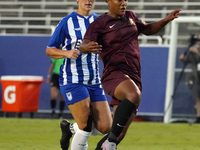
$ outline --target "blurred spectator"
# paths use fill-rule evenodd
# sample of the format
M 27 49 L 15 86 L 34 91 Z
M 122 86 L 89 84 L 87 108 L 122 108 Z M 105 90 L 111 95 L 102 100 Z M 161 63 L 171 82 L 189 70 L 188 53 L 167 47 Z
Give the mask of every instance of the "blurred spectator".
M 51 89 L 51 98 L 50 103 L 52 112 L 51 113 L 51 118 L 55 118 L 56 99 L 59 93 L 60 104 L 59 107 L 59 113 L 58 118 L 62 118 L 63 111 L 65 106 L 65 102 L 63 97 L 61 93 L 60 94 L 59 79 L 60 66 L 62 65 L 64 58 L 62 59 L 53 59 L 52 57 L 51 62 L 51 64 L 48 71 L 47 80 L 47 84 L 50 84 L 51 88 L 50 91 Z
M 190 86 L 192 90 L 192 94 L 193 96 L 196 100 L 196 108 L 197 118 L 195 122 L 196 123 L 200 123 L 200 34 L 198 35 L 192 36 L 191 40 L 189 41 L 191 42 L 189 47 L 188 50 L 184 53 L 180 55 L 180 59 L 185 65 L 188 64 L 189 64 L 192 70 L 192 72 L 188 75 L 187 80 L 188 85 Z

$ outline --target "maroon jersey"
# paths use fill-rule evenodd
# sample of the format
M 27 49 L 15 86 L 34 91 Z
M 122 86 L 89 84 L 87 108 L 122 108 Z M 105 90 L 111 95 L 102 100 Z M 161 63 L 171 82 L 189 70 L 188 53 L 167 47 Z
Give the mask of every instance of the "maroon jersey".
M 86 32 L 84 39 L 88 39 L 92 41 L 94 41 L 101 45 L 102 45 L 102 51 L 101 56 L 104 64 L 104 68 L 103 72 L 102 83 L 106 76 L 107 72 L 118 70 L 126 74 L 132 79 L 138 81 L 136 82 L 141 82 L 141 76 L 140 55 L 138 41 L 138 36 L 145 28 L 147 24 L 142 22 L 134 13 L 130 11 L 126 11 L 125 16 L 121 18 L 114 18 L 106 14 L 103 15 L 98 17 L 93 23 L 91 23 Z

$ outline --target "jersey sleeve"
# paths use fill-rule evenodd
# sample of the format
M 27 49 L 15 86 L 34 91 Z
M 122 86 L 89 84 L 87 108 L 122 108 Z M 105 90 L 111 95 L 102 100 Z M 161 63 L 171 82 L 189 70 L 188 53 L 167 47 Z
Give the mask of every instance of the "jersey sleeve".
M 138 29 L 138 33 L 140 34 L 146 27 L 148 24 L 140 19 L 138 18 L 136 14 L 132 12 L 132 16 L 134 17 L 135 22 Z
M 59 48 L 61 44 L 62 44 L 65 39 L 65 36 L 66 38 L 64 27 L 65 29 L 65 25 L 64 22 L 66 22 L 62 19 L 57 26 L 49 42 L 47 46 L 50 47 L 54 47 Z
M 98 17 L 96 20 L 93 20 L 95 21 L 91 23 L 88 28 L 84 36 L 84 39 L 88 39 L 92 41 L 98 42 L 98 38 L 101 34 L 102 33 L 101 30 L 102 32 L 102 27 L 100 23 Z

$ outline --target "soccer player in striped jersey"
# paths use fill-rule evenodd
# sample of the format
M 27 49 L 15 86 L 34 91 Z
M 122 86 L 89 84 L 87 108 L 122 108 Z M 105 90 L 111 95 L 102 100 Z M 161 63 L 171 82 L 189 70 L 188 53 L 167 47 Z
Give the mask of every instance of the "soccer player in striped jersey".
M 80 53 L 79 48 L 85 33 L 90 23 L 94 21 L 98 16 L 98 15 L 92 12 L 95 0 L 77 0 L 78 6 L 78 10 L 75 12 L 73 12 L 61 20 L 55 30 L 47 46 L 46 50 L 46 54 L 51 57 L 55 59 L 64 58 L 64 61 L 60 68 L 59 82 L 60 86 L 60 90 L 70 111 L 78 125 L 78 129 L 74 135 L 71 145 L 71 150 L 86 150 L 88 145 L 87 144 L 88 139 L 91 134 L 92 130 L 92 124 L 93 122 L 98 131 L 104 134 L 109 132 L 112 124 L 112 119 L 110 109 L 103 89 L 101 84 L 99 72 L 98 61 L 98 54 L 92 53 L 88 53 L 86 54 Z M 64 150 L 68 150 L 69 144 L 63 146 L 63 139 L 64 133 L 61 139 L 61 148 Z M 94 42 L 90 44 L 90 48 L 97 47 L 97 49 L 101 50 L 101 47 L 96 43 Z M 58 49 L 61 44 L 62 46 L 62 50 Z M 64 132 L 64 130 L 61 125 L 62 132 Z

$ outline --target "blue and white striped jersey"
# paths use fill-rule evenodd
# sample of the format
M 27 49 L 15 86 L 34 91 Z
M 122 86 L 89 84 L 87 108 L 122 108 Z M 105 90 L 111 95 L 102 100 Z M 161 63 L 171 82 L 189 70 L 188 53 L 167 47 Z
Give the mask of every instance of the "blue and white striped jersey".
M 97 14 L 93 13 L 90 16 L 86 17 L 80 15 L 75 12 L 72 12 L 72 13 L 61 20 L 55 30 L 48 44 L 48 47 L 54 47 L 59 48 L 62 43 L 62 50 L 68 50 L 75 49 L 73 48 L 79 49 L 81 43 L 87 28 L 88 28 L 89 24 L 95 20 L 98 16 Z M 97 54 L 90 53 L 84 54 L 81 53 L 77 59 L 76 60 L 67 58 L 64 59 L 63 65 L 61 65 L 60 70 L 59 84 L 61 85 L 65 85 L 71 83 L 76 83 L 88 85 L 95 84 L 99 84 L 100 82 L 99 67 L 98 61 L 99 62 Z

